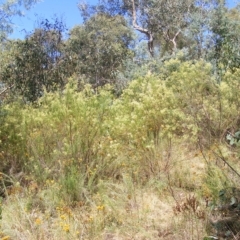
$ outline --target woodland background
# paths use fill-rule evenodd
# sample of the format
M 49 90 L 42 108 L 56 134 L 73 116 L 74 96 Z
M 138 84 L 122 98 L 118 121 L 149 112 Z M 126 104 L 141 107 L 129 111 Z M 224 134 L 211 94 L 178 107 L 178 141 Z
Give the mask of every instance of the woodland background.
M 19 1 L 6 1 L 0 5 L 0 152 L 0 235 L 1 239 L 157 239 L 239 239 L 240 226 L 239 215 L 240 203 L 239 176 L 240 104 L 240 4 L 229 10 L 223 0 L 101 0 L 95 7 L 80 1 L 78 6 L 84 20 L 83 24 L 67 30 L 62 19 L 38 19 L 38 26 L 22 40 L 8 39 L 12 30 L 11 17 L 17 14 L 21 15 L 20 6 L 29 8 L 37 1 L 31 0 Z

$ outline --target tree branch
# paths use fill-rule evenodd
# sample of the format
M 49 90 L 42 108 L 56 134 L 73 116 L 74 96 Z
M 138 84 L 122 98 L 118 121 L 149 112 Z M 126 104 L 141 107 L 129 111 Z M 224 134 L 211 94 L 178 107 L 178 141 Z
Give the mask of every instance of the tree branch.
M 154 39 L 153 38 L 153 34 L 150 30 L 143 28 L 137 24 L 136 11 L 135 4 L 135 0 L 132 0 L 132 24 L 134 28 L 135 29 L 140 32 L 144 34 L 148 37 L 148 48 L 151 55 L 152 56 L 154 56 L 153 47 L 153 43 Z
M 171 50 L 173 50 L 177 49 L 177 45 L 176 40 L 177 36 L 180 34 L 181 30 L 179 29 L 172 38 L 171 36 L 170 38 L 170 30 L 168 29 L 164 34 L 163 36 L 165 40 L 165 41 L 170 42 L 173 44 L 173 49 Z
M 180 28 L 171 40 L 169 40 L 173 43 L 174 47 L 174 51 L 177 47 L 176 38 L 179 34 L 181 32 Z

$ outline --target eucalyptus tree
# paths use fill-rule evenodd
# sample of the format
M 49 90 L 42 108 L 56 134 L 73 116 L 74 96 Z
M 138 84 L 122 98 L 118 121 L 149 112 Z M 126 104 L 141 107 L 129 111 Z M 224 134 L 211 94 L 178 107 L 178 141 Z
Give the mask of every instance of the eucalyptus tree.
M 221 74 L 228 70 L 234 71 L 235 69 L 240 67 L 240 8 L 240 4 L 236 7 L 229 10 L 224 6 L 224 1 L 220 1 L 220 2 L 217 8 L 215 8 L 213 16 L 211 22 L 211 30 L 213 34 L 213 39 L 214 47 L 210 55 L 210 60 L 215 62 L 218 73 Z
M 4 49 L 1 54 L 7 56 L 6 60 L 1 64 L 0 75 L 0 80 L 7 87 L 11 86 L 14 94 L 20 94 L 27 101 L 34 101 L 43 95 L 44 88 L 48 91 L 54 90 L 64 85 L 67 78 L 70 74 L 68 76 L 68 68 L 66 56 L 64 53 L 64 44 L 63 33 L 65 30 L 65 26 L 60 20 L 55 20 L 52 24 L 47 20 L 45 20 L 40 23 L 39 27 L 34 30 L 34 32 L 27 35 L 25 40 L 18 40 L 10 42 L 6 45 L 10 47 Z
M 81 75 L 84 78 L 89 82 L 98 86 L 107 83 L 112 83 L 115 81 L 117 72 L 124 70 L 124 62 L 127 58 L 132 57 L 132 53 L 131 46 L 134 36 L 132 29 L 128 25 L 125 19 L 119 15 L 113 16 L 103 13 L 102 13 L 91 16 L 83 25 L 75 26 L 70 32 L 70 36 L 66 43 L 68 51 L 68 55 L 72 62 L 75 74 Z
M 154 41 L 160 38 L 164 40 L 168 45 L 172 52 L 178 47 L 178 40 L 182 35 L 184 30 L 188 25 L 189 20 L 189 16 L 194 6 L 194 0 L 179 0 L 175 1 L 169 0 L 101 0 L 98 6 L 92 7 L 80 2 L 79 7 L 84 17 L 88 17 L 88 16 L 97 12 L 106 12 L 112 15 L 121 15 L 130 19 L 132 24 L 133 28 L 144 35 L 148 41 L 148 49 L 152 56 L 154 55 Z
M 161 0 L 99 0 L 98 4 L 94 6 L 87 5 L 83 2 L 79 2 L 79 8 L 84 18 L 86 19 L 95 14 L 101 12 L 107 13 L 113 16 L 116 15 L 121 15 L 130 21 L 134 29 L 144 35 L 148 42 L 148 49 L 151 55 L 154 56 L 154 46 L 158 46 L 163 56 L 166 53 L 170 54 L 175 52 L 176 49 L 187 49 L 192 58 L 202 58 L 206 56 L 210 49 L 215 48 L 214 36 L 216 36 L 216 30 L 213 26 L 215 23 L 220 24 L 218 28 L 224 27 L 224 23 L 215 21 L 216 20 L 217 12 L 220 9 L 226 8 L 226 2 L 223 0 Z

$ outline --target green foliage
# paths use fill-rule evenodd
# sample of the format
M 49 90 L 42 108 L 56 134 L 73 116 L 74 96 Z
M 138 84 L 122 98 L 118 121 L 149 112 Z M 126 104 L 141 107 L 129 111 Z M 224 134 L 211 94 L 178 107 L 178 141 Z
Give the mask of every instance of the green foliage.
M 91 83 L 97 86 L 106 84 L 107 83 L 111 83 L 115 81 L 117 72 L 125 70 L 123 62 L 127 59 L 132 56 L 132 52 L 129 47 L 133 39 L 133 33 L 127 24 L 126 20 L 121 16 L 112 17 L 106 14 L 99 14 L 93 16 L 81 26 L 77 26 L 70 31 L 70 36 L 67 42 L 68 50 L 75 67 L 74 70 L 76 74 L 80 74 L 86 78 Z
M 120 15 L 131 19 L 132 27 L 139 32 L 139 39 L 142 39 L 142 34 L 148 42 L 147 49 L 153 58 L 157 52 L 162 56 L 174 54 L 176 50 L 186 50 L 189 59 L 199 59 L 204 58 L 210 60 L 216 65 L 218 71 L 222 68 L 221 64 L 225 64 L 228 67 L 232 68 L 239 65 L 239 51 L 238 47 L 239 39 L 238 35 L 239 24 L 238 9 L 236 8 L 229 10 L 226 5 L 226 1 L 204 0 L 206 1 L 179 0 L 175 1 L 149 0 L 142 1 L 130 0 L 108 0 L 104 1 L 100 1 L 96 6 L 87 5 L 84 1 L 80 1 L 79 8 L 84 19 L 87 19 L 96 14 L 103 13 L 113 16 Z
M 96 87 L 101 86 L 107 83 L 115 83 L 118 72 L 123 72 L 126 67 L 123 62 L 133 56 L 132 52 L 129 48 L 133 40 L 133 33 L 124 18 L 120 16 L 111 17 L 105 14 L 100 14 L 91 18 L 81 26 L 77 26 L 70 31 L 70 38 L 66 41 L 62 40 L 65 31 L 65 27 L 61 20 L 56 19 L 52 22 L 45 20 L 40 22 L 39 26 L 35 29 L 33 33 L 29 34 L 24 41 L 19 40 L 10 42 L 4 46 L 0 54 L 4 60 L 0 64 L 0 78 L 6 87 L 9 87 L 15 96 L 19 94 L 24 97 L 24 101 L 29 102 L 35 101 L 43 95 L 44 88 L 48 91 L 53 91 L 63 87 L 66 83 L 68 77 L 74 76 L 81 79 L 81 81 L 91 83 Z
M 80 190 L 84 191 L 80 183 L 89 191 L 95 188 L 92 186 L 97 184 L 99 178 L 113 176 L 116 170 L 111 167 L 114 165 L 114 156 L 107 156 L 105 149 L 109 142 L 108 126 L 105 121 L 111 117 L 111 110 L 110 112 L 112 98 L 110 89 L 101 90 L 99 94 L 95 94 L 90 86 L 86 86 L 83 91 L 78 93 L 76 90 L 76 83 L 72 87 L 70 83 L 62 93 L 46 93 L 44 97 L 39 100 L 39 108 L 30 107 L 23 112 L 25 121 L 25 128 L 27 136 L 27 149 L 28 159 L 26 163 L 27 172 L 36 178 L 38 182 L 43 182 L 49 179 L 57 179 L 61 176 L 63 187 L 66 191 L 62 191 L 66 197 L 73 201 L 77 200 L 77 192 L 80 199 L 81 194 Z
M 3 56 L 7 56 L 1 69 L 0 78 L 3 83 L 7 86 L 10 86 L 15 95 L 18 93 L 24 97 L 26 101 L 34 101 L 43 94 L 43 88 L 45 87 L 47 91 L 55 90 L 59 87 L 64 85 L 64 81 L 66 80 L 66 76 L 70 76 L 68 65 L 67 65 L 63 55 L 63 35 L 65 27 L 62 22 L 57 19 L 52 24 L 48 20 L 41 22 L 39 27 L 23 41 L 18 40 L 18 41 L 12 43 L 12 47 L 9 43 L 10 53 L 8 48 L 3 51 Z
M 164 76 L 166 76 L 166 85 L 172 89 L 179 107 L 185 116 L 183 123 L 185 133 L 188 132 L 190 136 L 190 140 L 197 140 L 204 139 L 211 142 L 211 136 L 219 136 L 221 133 L 221 129 L 219 129 L 221 121 L 219 113 L 219 108 L 218 104 L 220 104 L 218 98 L 219 88 L 212 76 L 211 69 L 211 65 L 203 61 L 199 61 L 194 63 L 190 62 L 185 62 L 181 63 L 178 59 L 173 59 L 166 63 L 163 69 Z
M 227 133 L 226 139 L 230 142 L 228 143 L 232 146 L 234 145 L 239 146 L 240 135 L 240 131 L 236 131 L 238 132 L 234 132 L 236 133 L 233 135 L 229 133 L 228 135 Z
M 23 105 L 16 103 L 10 106 L 6 106 L 1 109 L 0 122 L 1 120 L 0 139 L 0 158 L 1 164 L 0 171 L 9 174 L 10 169 L 13 172 L 18 172 L 24 165 L 24 161 L 26 157 L 26 141 L 25 143 L 26 138 L 24 130 L 25 127 L 23 115 L 21 109 Z
M 226 1 L 219 1 L 218 5 L 213 12 L 213 16 L 211 20 L 210 26 L 213 33 L 214 44 L 214 48 L 212 52 L 210 52 L 209 56 L 211 61 L 216 65 L 216 71 L 221 79 L 225 72 L 229 69 L 233 71 L 240 66 L 239 44 L 240 38 L 239 31 L 240 27 L 239 8 L 234 8 L 229 10 L 224 6 Z
M 86 18 L 100 12 L 109 14 L 113 16 L 118 15 L 126 16 L 131 18 L 133 28 L 140 33 L 145 35 L 148 41 L 148 47 L 149 51 L 152 56 L 154 55 L 154 44 L 158 46 L 160 42 L 162 52 L 163 50 L 169 50 L 169 52 L 173 52 L 178 46 L 178 43 L 184 42 L 183 38 L 183 34 L 185 29 L 188 25 L 190 14 L 193 8 L 194 1 L 190 0 L 184 1 L 181 0 L 177 1 L 163 1 L 159 0 L 143 1 L 129 1 L 131 0 L 123 1 L 109 0 L 100 2 L 98 6 L 92 7 L 82 3 L 78 5 L 81 11 L 83 16 Z
M 159 135 L 163 136 L 167 133 L 170 134 L 176 130 L 178 121 L 180 120 L 182 116 L 181 112 L 178 111 L 176 102 L 172 91 L 166 87 L 164 82 L 154 76 L 150 74 L 144 78 L 140 78 L 130 83 L 128 88 L 124 91 L 121 98 L 120 105 L 124 106 L 127 115 L 127 121 L 131 120 L 130 121 L 131 125 L 129 126 L 129 130 L 135 128 L 137 130 L 136 134 L 139 134 L 139 137 L 149 136 L 149 138 L 153 140 L 158 141 Z
M 120 98 L 115 101 L 114 106 L 116 112 L 115 121 L 111 123 L 112 136 L 120 143 L 125 152 L 124 158 L 127 158 L 127 166 L 129 166 L 136 175 L 144 180 L 145 176 L 158 175 L 160 170 L 158 159 L 158 151 L 157 149 L 166 144 L 166 139 L 172 138 L 174 135 L 181 134 L 180 123 L 183 116 L 177 107 L 177 104 L 171 90 L 167 89 L 163 81 L 150 74 L 148 76 L 139 78 L 133 81 L 129 84 L 128 88 L 124 90 Z M 140 163 L 142 167 L 138 167 Z
M 238 71 L 228 74 L 219 86 L 213 78 L 211 65 L 203 61 L 191 62 L 182 62 L 180 55 L 180 59 L 176 58 L 165 62 L 159 70 L 160 74 L 156 75 L 149 73 L 144 77 L 139 77 L 131 82 L 118 98 L 112 94 L 112 89 L 109 85 L 95 90 L 89 85 L 84 85 L 82 90 L 78 92 L 78 83 L 70 79 L 68 84 L 62 91 L 48 92 L 33 105 L 23 105 L 16 103 L 3 105 L 2 109 L 0 135 L 1 143 L 1 160 L 5 159 L 1 171 L 8 173 L 13 170 L 17 173 L 24 170 L 29 179 L 33 178 L 40 184 L 49 179 L 61 182 L 61 193 L 63 197 L 73 202 L 85 198 L 92 192 L 97 190 L 100 180 L 112 179 L 116 181 L 123 178 L 124 174 L 130 174 L 135 181 L 144 182 L 153 176 L 157 178 L 164 167 L 164 158 L 161 154 L 172 141 L 196 143 L 203 147 L 209 147 L 225 134 L 227 128 L 236 126 L 237 122 L 233 123 L 231 119 L 238 117 L 238 111 L 234 103 L 239 99 L 234 94 L 238 94 Z M 221 176 L 216 174 L 217 169 L 211 170 L 207 176 L 206 188 L 212 192 L 217 191 L 219 184 L 215 185 L 214 181 Z
M 222 81 L 220 85 L 221 101 L 221 105 L 222 113 L 225 115 L 222 115 L 222 127 L 225 128 L 225 134 L 230 133 L 233 135 L 236 133 L 239 128 L 239 109 L 240 105 L 238 100 L 240 96 L 239 94 L 240 86 L 239 76 L 240 72 L 237 68 L 235 72 L 227 71 L 226 74 L 222 77 Z
M 225 174 L 216 166 L 213 165 L 215 164 L 209 164 L 207 169 L 205 177 L 204 184 L 202 188 L 202 195 L 206 197 L 207 199 L 211 199 L 212 201 L 211 205 L 212 204 L 213 205 L 218 201 L 219 195 L 219 191 L 230 186 L 230 182 Z

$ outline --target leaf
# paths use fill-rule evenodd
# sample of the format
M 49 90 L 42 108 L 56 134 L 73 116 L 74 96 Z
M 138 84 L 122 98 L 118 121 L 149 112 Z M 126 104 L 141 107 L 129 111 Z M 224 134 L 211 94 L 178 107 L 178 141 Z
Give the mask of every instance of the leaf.
M 234 136 L 238 139 L 236 140 L 240 140 L 240 131 L 237 131 Z
M 230 206 L 235 207 L 237 206 L 237 199 L 235 197 L 231 197 L 230 204 Z
M 231 146 L 235 144 L 235 139 L 233 137 L 230 141 L 230 144 Z
M 231 134 L 228 134 L 226 137 L 226 139 L 230 141 L 231 139 L 232 141 L 232 137 Z
M 219 191 L 219 198 L 223 197 L 224 196 L 226 192 L 225 189 L 223 189 Z

